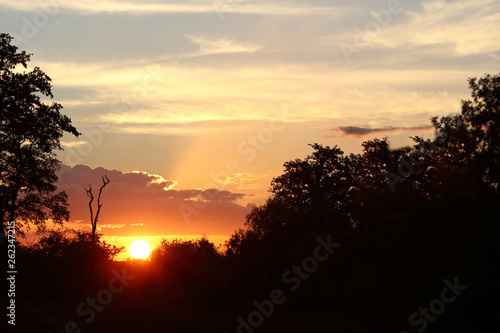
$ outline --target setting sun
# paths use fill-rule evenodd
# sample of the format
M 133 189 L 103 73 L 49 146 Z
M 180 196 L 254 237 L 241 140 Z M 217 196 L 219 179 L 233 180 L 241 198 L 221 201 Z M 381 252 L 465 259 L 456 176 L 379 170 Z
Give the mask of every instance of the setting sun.
M 151 249 L 150 244 L 143 240 L 137 240 L 131 245 L 129 250 L 131 255 L 135 258 L 138 259 L 143 259 L 148 257 L 151 252 Z

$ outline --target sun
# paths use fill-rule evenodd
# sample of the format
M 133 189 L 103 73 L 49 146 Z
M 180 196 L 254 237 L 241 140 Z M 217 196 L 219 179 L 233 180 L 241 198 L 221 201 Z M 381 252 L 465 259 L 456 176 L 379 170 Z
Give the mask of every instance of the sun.
M 138 240 L 133 243 L 132 244 L 129 249 L 130 253 L 134 258 L 139 259 L 143 259 L 148 257 L 151 252 L 151 248 L 149 244 L 145 241 L 143 240 Z

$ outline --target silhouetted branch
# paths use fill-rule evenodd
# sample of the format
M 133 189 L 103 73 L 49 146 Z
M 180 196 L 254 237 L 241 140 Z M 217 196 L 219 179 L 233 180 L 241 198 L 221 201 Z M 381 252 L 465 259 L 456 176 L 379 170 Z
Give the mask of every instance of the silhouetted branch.
M 92 231 L 92 241 L 95 245 L 96 237 L 96 232 L 98 219 L 102 205 L 100 202 L 100 200 L 103 188 L 110 182 L 109 178 L 106 175 L 102 177 L 103 184 L 100 188 L 97 200 L 97 210 L 95 216 L 93 214 L 93 210 L 92 205 L 94 198 L 92 191 L 91 185 L 89 185 L 89 189 L 85 189 L 87 193 L 87 196 L 90 198 L 89 205 L 91 221 Z

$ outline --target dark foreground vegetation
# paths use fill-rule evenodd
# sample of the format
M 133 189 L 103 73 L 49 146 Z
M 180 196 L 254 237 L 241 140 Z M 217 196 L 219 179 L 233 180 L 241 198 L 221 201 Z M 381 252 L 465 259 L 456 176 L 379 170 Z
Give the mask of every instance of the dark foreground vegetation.
M 273 180 L 271 196 L 265 204 L 254 209 L 247 217 L 246 228 L 235 232 L 224 248 L 218 249 L 205 238 L 189 242 L 175 241 L 162 243 L 147 261 L 116 262 L 111 259 L 119 250 L 100 241 L 94 249 L 89 234 L 52 232 L 36 244 L 18 248 L 19 284 L 17 329 L 24 332 L 257 332 L 500 332 L 500 230 L 499 226 L 500 136 L 500 76 L 485 75 L 482 79 L 469 79 L 473 99 L 463 102 L 461 114 L 432 120 L 436 133 L 434 141 L 415 137 L 413 147 L 390 150 L 389 141 L 376 139 L 363 143 L 363 152 L 358 155 L 346 155 L 337 147 L 330 148 L 314 144 L 311 156 L 285 163 L 284 173 Z

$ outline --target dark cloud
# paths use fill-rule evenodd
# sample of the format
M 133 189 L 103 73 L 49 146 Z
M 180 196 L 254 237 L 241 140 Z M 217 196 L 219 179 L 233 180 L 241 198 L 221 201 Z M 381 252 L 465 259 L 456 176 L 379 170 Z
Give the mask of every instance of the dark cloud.
M 388 133 L 402 131 L 413 131 L 428 130 L 434 128 L 430 125 L 420 125 L 418 126 L 404 127 L 400 127 L 388 126 L 380 128 L 361 127 L 355 126 L 343 126 L 331 129 L 328 131 L 334 131 L 340 134 L 335 135 L 335 134 L 321 136 L 324 138 L 334 138 L 348 136 L 359 138 L 366 135 L 374 133 Z

